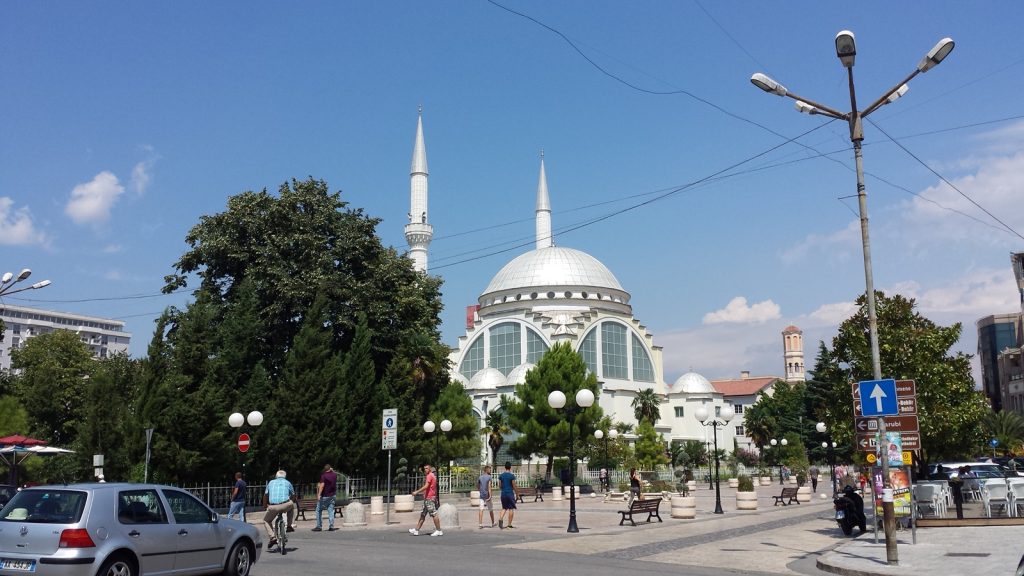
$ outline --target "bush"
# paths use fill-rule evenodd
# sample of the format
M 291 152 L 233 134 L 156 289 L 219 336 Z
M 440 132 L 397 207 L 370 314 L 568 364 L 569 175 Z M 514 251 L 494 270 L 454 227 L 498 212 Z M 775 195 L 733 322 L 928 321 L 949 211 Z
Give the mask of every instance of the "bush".
M 745 492 L 750 492 L 754 491 L 754 486 L 753 481 L 751 477 L 747 475 L 740 475 L 738 478 L 738 491 Z
M 669 483 L 665 481 L 661 480 L 654 480 L 650 482 L 650 491 L 655 492 L 664 492 L 671 491 L 671 487 Z

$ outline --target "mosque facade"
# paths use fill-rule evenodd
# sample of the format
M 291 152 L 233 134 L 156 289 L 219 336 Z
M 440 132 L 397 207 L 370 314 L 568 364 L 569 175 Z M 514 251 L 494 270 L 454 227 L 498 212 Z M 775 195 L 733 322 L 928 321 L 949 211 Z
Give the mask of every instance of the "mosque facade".
M 663 354 L 654 337 L 632 312 L 631 296 L 611 270 L 589 253 L 553 244 L 551 202 L 542 153 L 536 195 L 534 248 L 512 259 L 495 274 L 479 296 L 477 304 L 467 308 L 465 331 L 449 354 L 453 378 L 464 384 L 482 428 L 486 414 L 500 405 L 501 396 L 513 395 L 515 386 L 525 382 L 526 374 L 555 343 L 566 341 L 580 354 L 599 383 L 598 404 L 613 421 L 637 426 L 632 403 L 640 391 L 652 388 L 661 399 L 661 417 L 655 427 L 666 441 L 710 441 L 711 430 L 694 416 L 700 406 L 717 416 L 728 404 L 738 415 L 718 432 L 718 447 L 731 451 L 735 439 L 742 446 L 750 444 L 743 434 L 741 401 L 754 402 L 759 394 L 738 396 L 717 388 L 702 375 L 690 371 L 669 384 L 664 379 Z M 418 121 L 411 171 L 411 210 L 405 232 L 416 268 L 427 272 L 427 249 L 432 231 L 427 219 L 427 166 L 421 115 Z M 767 378 L 762 392 L 769 393 L 774 378 Z

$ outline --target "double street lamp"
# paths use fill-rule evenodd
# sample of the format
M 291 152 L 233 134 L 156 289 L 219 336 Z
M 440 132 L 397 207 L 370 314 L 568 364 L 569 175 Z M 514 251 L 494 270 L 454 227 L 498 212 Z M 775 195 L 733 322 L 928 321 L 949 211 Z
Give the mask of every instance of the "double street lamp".
M 583 410 L 593 405 L 595 398 L 594 393 L 586 388 L 581 388 L 575 395 L 575 405 L 566 407 L 567 398 L 563 392 L 557 390 L 550 393 L 547 400 L 550 407 L 556 410 L 565 408 L 569 426 L 569 444 L 568 448 L 570 491 L 570 517 L 567 532 L 572 533 L 578 533 L 575 504 L 575 458 L 573 440 L 573 431 L 576 415 Z
M 439 442 L 441 434 L 437 434 L 435 437 L 435 454 L 436 468 L 440 471 L 440 463 Z M 436 428 L 435 423 L 431 420 L 427 420 L 423 425 L 424 432 L 428 434 L 434 433 Z M 452 422 L 447 419 L 443 419 L 440 423 L 440 431 L 446 433 L 451 431 L 452 427 Z
M 259 427 L 263 422 L 264 418 L 262 413 L 258 411 L 250 411 L 247 416 L 237 412 L 231 414 L 228 418 L 229 425 L 233 428 L 239 429 L 246 423 L 253 428 Z M 242 454 L 249 451 L 254 443 L 254 439 L 250 438 L 248 444 L 244 444 L 244 451 L 243 448 L 243 439 L 239 435 L 238 445 L 240 452 L 239 458 L 244 468 L 244 460 Z
M 821 445 L 827 452 L 830 470 L 832 489 L 833 494 L 836 494 L 835 459 L 834 450 L 837 445 L 831 438 L 831 435 L 827 433 L 827 425 L 823 422 L 818 422 L 816 425 L 816 429 L 819 433 L 826 434 L 827 441 L 823 441 Z
M 775 452 L 776 459 L 779 466 L 779 471 L 780 485 L 783 485 L 784 483 L 782 468 L 783 468 L 781 452 Z M 774 448 L 780 445 L 784 447 L 788 445 L 788 440 L 784 438 L 781 439 L 781 441 L 773 438 L 770 442 L 771 447 Z
M 735 416 L 735 412 L 733 408 L 727 405 L 722 409 L 717 417 L 711 417 L 707 408 L 703 405 L 695 411 L 695 417 L 702 425 L 712 427 L 713 431 L 715 463 L 715 485 L 716 503 L 715 514 L 723 514 L 720 495 L 720 483 L 719 470 L 720 462 L 717 444 L 717 428 L 726 426 L 731 419 Z
M 607 470 L 609 469 L 608 444 L 609 439 L 614 440 L 618 437 L 618 430 L 611 428 L 607 434 L 602 430 L 598 429 L 594 431 L 594 437 L 598 440 L 604 440 L 604 452 L 603 467 Z M 608 477 L 603 480 L 609 483 L 604 487 L 607 492 L 610 484 Z
M 0 296 L 12 294 L 25 291 L 43 288 L 51 284 L 51 280 L 43 280 L 28 286 L 14 289 L 15 285 L 29 278 L 32 273 L 30 269 L 26 268 L 20 271 L 17 276 L 10 272 L 5 272 L 0 279 Z
M 853 76 L 856 48 L 854 33 L 844 29 L 835 36 L 836 55 L 847 70 L 851 112 L 844 113 L 789 92 L 784 86 L 762 73 L 756 73 L 750 78 L 753 84 L 766 92 L 794 99 L 796 109 L 802 113 L 823 115 L 847 121 L 854 150 L 862 241 L 869 328 L 870 347 L 874 380 L 882 379 L 870 248 L 866 196 L 863 174 L 862 150 L 863 132 L 862 120 L 882 106 L 893 102 L 908 91 L 907 83 L 919 74 L 926 72 L 943 61 L 956 46 L 951 38 L 943 38 L 922 58 L 915 70 L 862 111 L 858 111 Z M 883 500 L 883 510 L 888 564 L 898 564 L 898 557 L 895 530 L 895 515 L 893 502 Z M 888 461 L 882 458 L 882 473 L 887 489 L 891 490 Z M 878 417 L 878 433 L 881 438 L 885 438 L 885 422 L 883 417 Z

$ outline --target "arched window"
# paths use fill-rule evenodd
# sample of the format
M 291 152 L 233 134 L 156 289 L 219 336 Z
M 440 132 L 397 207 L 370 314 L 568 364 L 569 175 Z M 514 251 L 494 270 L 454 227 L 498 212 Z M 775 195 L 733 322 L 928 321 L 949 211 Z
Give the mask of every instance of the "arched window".
M 526 362 L 536 365 L 540 359 L 548 350 L 548 345 L 540 335 L 531 329 L 526 328 L 527 338 L 527 351 Z
M 637 381 L 654 382 L 655 377 L 652 363 L 641 340 L 634 334 L 632 336 L 632 357 L 633 379 Z
M 522 363 L 521 338 L 521 328 L 518 323 L 506 322 L 494 326 L 489 330 L 490 340 L 490 356 L 489 363 L 490 367 L 498 369 L 506 377 L 512 369 Z
M 601 326 L 601 347 L 603 378 L 628 379 L 628 361 L 626 341 L 627 329 L 622 325 L 612 322 L 603 322 Z
M 480 370 L 484 368 L 484 339 L 482 335 L 471 344 L 463 358 L 459 371 L 468 380 Z
M 583 340 L 578 350 L 591 373 L 597 375 L 597 330 L 591 330 Z

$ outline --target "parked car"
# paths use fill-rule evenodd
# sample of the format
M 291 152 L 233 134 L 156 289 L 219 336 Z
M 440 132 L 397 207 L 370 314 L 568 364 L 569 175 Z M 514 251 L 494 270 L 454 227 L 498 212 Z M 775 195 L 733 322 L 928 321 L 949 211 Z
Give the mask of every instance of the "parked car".
M 10 485 L 0 484 L 0 508 L 2 508 L 13 496 L 17 491 L 16 487 Z
M 930 465 L 929 470 L 929 478 L 933 480 L 944 480 L 958 476 L 959 469 L 964 466 L 971 466 L 971 471 L 978 479 L 992 478 L 1002 478 L 1015 475 L 996 464 L 991 463 L 969 462 L 945 462 Z
M 26 488 L 16 493 L 0 511 L 0 575 L 31 574 L 43 576 L 50 574 L 93 576 L 132 576 L 167 573 L 190 575 L 221 573 L 230 576 L 248 576 L 252 566 L 259 559 L 262 546 L 260 532 L 256 527 L 233 519 L 222 518 L 189 492 L 175 487 L 149 484 L 93 483 Z

